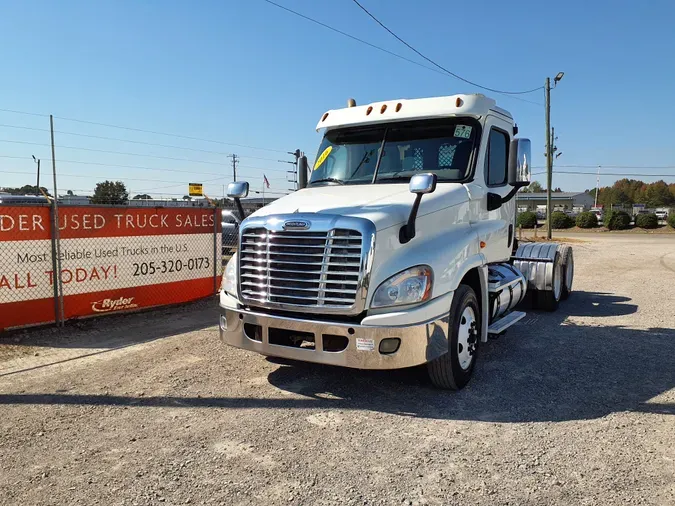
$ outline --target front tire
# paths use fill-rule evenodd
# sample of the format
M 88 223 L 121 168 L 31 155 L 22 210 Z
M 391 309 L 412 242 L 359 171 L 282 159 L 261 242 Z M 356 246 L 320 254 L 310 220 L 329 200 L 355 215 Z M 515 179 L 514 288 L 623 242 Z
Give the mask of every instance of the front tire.
M 481 328 L 481 315 L 477 298 L 473 289 L 466 285 L 460 285 L 454 295 L 450 311 L 448 352 L 427 364 L 428 375 L 433 385 L 439 388 L 453 390 L 460 390 L 468 383 L 472 375 L 477 355 L 477 349 Z

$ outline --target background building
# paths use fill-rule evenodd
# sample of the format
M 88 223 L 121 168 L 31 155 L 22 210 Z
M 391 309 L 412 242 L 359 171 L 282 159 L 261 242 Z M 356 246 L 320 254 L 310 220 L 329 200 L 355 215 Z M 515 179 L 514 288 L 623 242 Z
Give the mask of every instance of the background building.
M 553 192 L 551 195 L 552 205 L 554 210 L 571 211 L 581 211 L 590 209 L 594 204 L 594 197 L 588 193 L 582 192 Z M 516 196 L 518 212 L 531 211 L 535 211 L 545 209 L 547 202 L 547 196 L 546 192 L 532 193 L 521 193 Z

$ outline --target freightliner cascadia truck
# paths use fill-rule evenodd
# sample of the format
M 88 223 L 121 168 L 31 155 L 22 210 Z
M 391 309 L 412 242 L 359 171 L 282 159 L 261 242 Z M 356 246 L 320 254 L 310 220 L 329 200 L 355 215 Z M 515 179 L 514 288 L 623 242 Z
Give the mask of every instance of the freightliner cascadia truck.
M 518 130 L 510 113 L 481 93 L 387 101 L 358 106 L 350 99 L 346 108 L 324 112 L 316 127 L 324 134 L 306 187 L 266 205 L 240 223 L 237 251 L 225 268 L 220 293 L 220 335 L 224 343 L 268 356 L 360 369 L 394 369 L 425 365 L 432 383 L 443 389 L 462 389 L 472 377 L 481 344 L 491 336 L 500 335 L 526 315 L 518 310 L 526 295 L 536 308 L 553 312 L 572 290 L 574 267 L 572 247 L 549 243 L 518 243 L 516 231 L 516 192 L 530 183 L 531 141 L 517 137 Z M 249 195 L 246 181 L 229 184 L 228 193 L 241 211 L 241 199 Z

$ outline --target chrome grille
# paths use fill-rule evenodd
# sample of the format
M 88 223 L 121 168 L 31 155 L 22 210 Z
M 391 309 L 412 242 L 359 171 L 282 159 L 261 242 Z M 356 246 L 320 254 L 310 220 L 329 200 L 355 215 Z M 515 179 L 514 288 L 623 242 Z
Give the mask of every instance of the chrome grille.
M 298 306 L 318 306 L 349 307 L 354 305 L 359 287 L 362 261 L 362 235 L 360 231 L 339 228 L 324 232 L 304 231 L 271 231 L 259 226 L 242 230 L 239 266 L 240 289 L 243 299 L 250 302 L 269 303 Z

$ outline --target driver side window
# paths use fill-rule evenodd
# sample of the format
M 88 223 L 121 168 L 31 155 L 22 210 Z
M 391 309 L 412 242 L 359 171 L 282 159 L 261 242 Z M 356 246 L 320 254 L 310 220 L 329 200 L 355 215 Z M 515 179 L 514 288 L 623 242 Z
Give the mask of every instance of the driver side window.
M 509 138 L 507 133 L 497 129 L 491 128 L 485 160 L 485 178 L 488 186 L 501 186 L 505 184 L 507 180 L 508 154 Z

